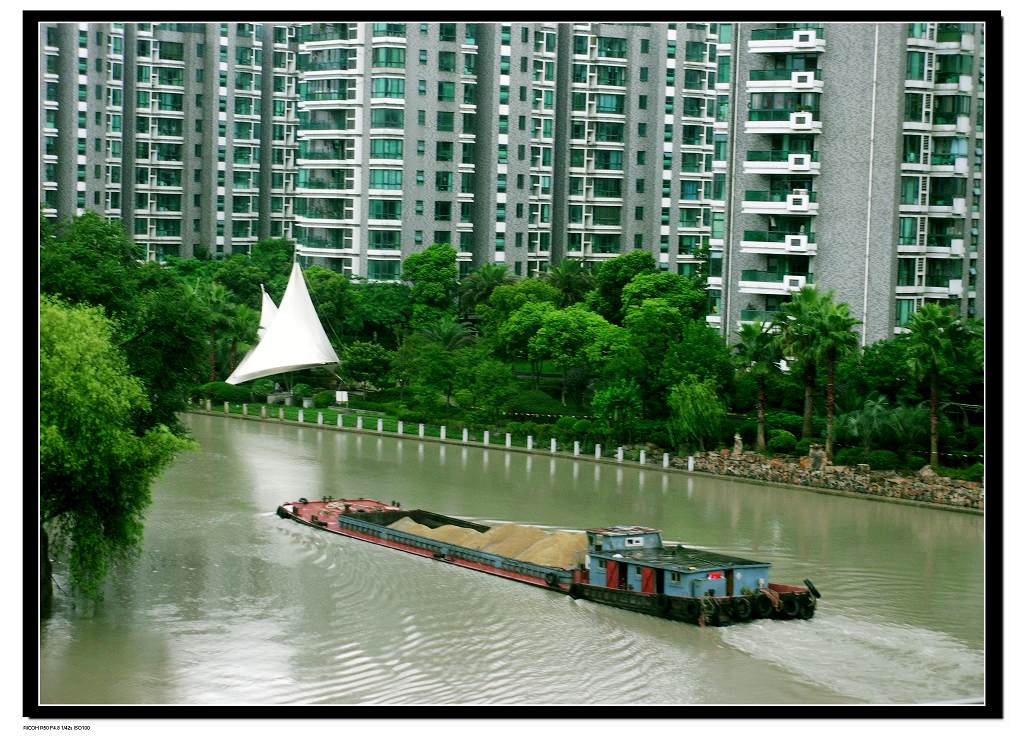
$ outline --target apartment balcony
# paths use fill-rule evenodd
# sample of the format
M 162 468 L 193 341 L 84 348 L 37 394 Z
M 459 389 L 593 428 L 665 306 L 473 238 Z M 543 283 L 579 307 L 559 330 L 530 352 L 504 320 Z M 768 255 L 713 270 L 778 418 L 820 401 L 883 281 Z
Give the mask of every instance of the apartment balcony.
M 752 254 L 769 254 L 802 255 L 812 256 L 817 254 L 816 234 L 793 234 L 782 232 L 745 230 L 741 242 L 741 252 Z
M 935 92 L 955 92 L 972 93 L 974 88 L 972 75 L 968 74 L 951 74 L 942 76 L 936 75 L 935 79 L 934 88 Z
M 745 132 L 753 134 L 778 134 L 807 133 L 819 134 L 822 130 L 822 123 L 820 119 L 820 112 L 815 110 L 765 109 L 751 109 L 745 125 Z
M 766 310 L 748 309 L 740 310 L 740 324 L 759 322 L 769 324 L 774 320 L 775 312 Z
M 748 51 L 752 53 L 796 53 L 803 52 L 812 53 L 824 51 L 826 44 L 824 36 L 824 30 L 822 26 L 807 28 L 796 28 L 792 27 L 753 29 L 748 44 Z
M 821 92 L 823 88 L 820 69 L 813 70 L 750 70 L 747 85 L 748 90 L 754 92 L 769 92 L 773 91 L 790 92 L 801 92 L 810 91 Z
M 746 190 L 741 206 L 744 214 L 786 215 L 816 215 L 818 212 L 817 193 L 804 190 L 784 191 L 764 191 Z
M 742 270 L 739 282 L 739 292 L 750 294 L 787 295 L 798 291 L 806 285 L 813 285 L 813 274 L 791 274 L 754 270 Z
M 787 150 L 747 150 L 744 166 L 744 172 L 748 174 L 820 174 L 819 152 L 791 152 Z

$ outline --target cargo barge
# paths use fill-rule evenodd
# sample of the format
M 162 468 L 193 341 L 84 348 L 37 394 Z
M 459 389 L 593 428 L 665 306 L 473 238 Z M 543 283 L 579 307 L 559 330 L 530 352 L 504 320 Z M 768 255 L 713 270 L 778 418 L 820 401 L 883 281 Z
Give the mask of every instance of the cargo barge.
M 366 498 L 312 501 L 302 498 L 278 506 L 277 515 L 332 533 L 559 592 L 571 597 L 687 623 L 720 626 L 756 619 L 810 619 L 814 614 L 819 593 L 809 579 L 801 586 L 769 582 L 770 564 L 682 546 L 663 546 L 660 530 L 637 526 L 616 526 L 586 530 L 586 548 L 573 568 L 552 567 L 443 541 L 390 527 L 404 517 L 430 529 L 451 525 L 484 534 L 492 527 L 420 509 L 405 510 L 396 502 L 386 503 Z

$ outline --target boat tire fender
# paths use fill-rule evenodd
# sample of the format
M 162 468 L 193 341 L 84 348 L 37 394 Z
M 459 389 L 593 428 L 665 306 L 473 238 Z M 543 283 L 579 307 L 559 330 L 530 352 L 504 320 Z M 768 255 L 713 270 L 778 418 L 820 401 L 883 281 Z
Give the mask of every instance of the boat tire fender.
M 773 606 L 771 600 L 764 593 L 759 593 L 754 600 L 753 607 L 754 612 L 757 618 L 769 618 L 772 614 Z
M 696 619 L 699 613 L 699 607 L 698 603 L 691 599 L 687 599 L 682 601 L 681 602 L 681 610 L 683 617 L 687 620 L 691 620 Z
M 805 620 L 813 617 L 815 609 L 814 603 L 810 599 L 800 602 L 799 612 L 798 617 Z
M 298 501 L 299 503 L 303 504 L 307 504 L 308 502 L 308 500 L 304 497 L 300 497 Z
M 808 579 L 804 579 L 803 581 L 812 595 L 817 599 L 821 598 L 820 592 L 816 588 L 812 582 Z
M 551 587 L 557 587 L 558 581 L 558 577 L 553 573 L 549 572 L 544 575 L 544 579 L 547 585 Z
M 796 618 L 800 613 L 800 601 L 795 597 L 790 597 L 788 598 L 784 598 L 782 602 L 782 613 L 787 618 Z
M 583 586 L 579 583 L 574 583 L 570 585 L 568 593 L 571 598 L 575 600 L 581 598 L 583 594 Z
M 733 603 L 733 615 L 738 621 L 747 621 L 751 616 L 753 608 L 749 598 L 738 598 Z

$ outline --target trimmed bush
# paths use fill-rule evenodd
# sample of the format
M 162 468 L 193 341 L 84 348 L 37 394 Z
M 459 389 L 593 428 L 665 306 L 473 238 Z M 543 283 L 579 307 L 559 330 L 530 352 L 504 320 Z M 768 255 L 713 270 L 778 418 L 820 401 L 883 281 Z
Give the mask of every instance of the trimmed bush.
M 893 470 L 901 466 L 900 459 L 896 453 L 888 450 L 873 450 L 867 456 L 867 463 L 872 469 L 885 470 Z
M 921 456 L 915 455 L 908 455 L 905 467 L 910 469 L 919 470 L 927 464 L 927 460 Z
M 800 437 L 802 431 L 803 421 L 802 415 L 783 411 L 776 411 L 770 410 L 765 413 L 765 420 L 766 428 L 776 430 L 784 430 L 788 432 L 796 438 Z M 755 412 L 750 418 L 753 422 L 754 433 L 756 438 L 757 417 Z
M 308 397 L 312 397 L 313 393 L 312 389 L 308 384 L 302 383 L 295 384 L 292 389 L 292 394 L 295 399 L 300 401 Z
M 335 397 L 334 392 L 327 390 L 316 393 L 313 397 L 315 408 L 326 408 L 333 404 Z
M 866 462 L 866 455 L 862 447 L 853 447 L 841 449 L 835 453 L 834 458 L 835 464 L 840 465 L 852 466 Z
M 265 399 L 266 397 L 274 392 L 274 382 L 268 379 L 260 379 L 252 384 L 252 393 L 256 398 Z
M 969 481 L 982 482 L 984 473 L 984 467 L 982 463 L 976 463 L 971 466 L 966 468 L 953 468 L 941 466 L 933 467 L 933 471 L 940 476 Z
M 774 453 L 784 454 L 792 452 L 795 446 L 797 440 L 793 434 L 783 429 L 772 429 L 768 435 L 767 444 L 768 450 Z
M 192 392 L 200 398 L 209 399 L 214 402 L 247 403 L 252 400 L 251 394 L 249 388 L 232 385 L 223 382 L 217 381 L 195 387 Z

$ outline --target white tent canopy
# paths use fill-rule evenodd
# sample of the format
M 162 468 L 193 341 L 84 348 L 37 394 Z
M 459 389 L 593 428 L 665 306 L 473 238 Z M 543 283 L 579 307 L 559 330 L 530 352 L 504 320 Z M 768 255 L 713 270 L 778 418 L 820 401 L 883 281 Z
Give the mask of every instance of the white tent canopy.
M 258 339 L 262 340 L 266 332 L 273 320 L 277 315 L 278 309 L 261 283 L 262 301 L 260 323 L 257 332 Z
M 268 310 L 268 302 L 272 307 L 272 302 L 264 291 L 261 321 L 262 337 L 259 343 L 243 360 L 227 380 L 228 384 L 236 384 L 263 377 L 303 369 L 331 364 L 338 364 L 339 360 L 326 335 L 309 296 L 299 265 L 295 263 L 284 295 L 275 317 Z

